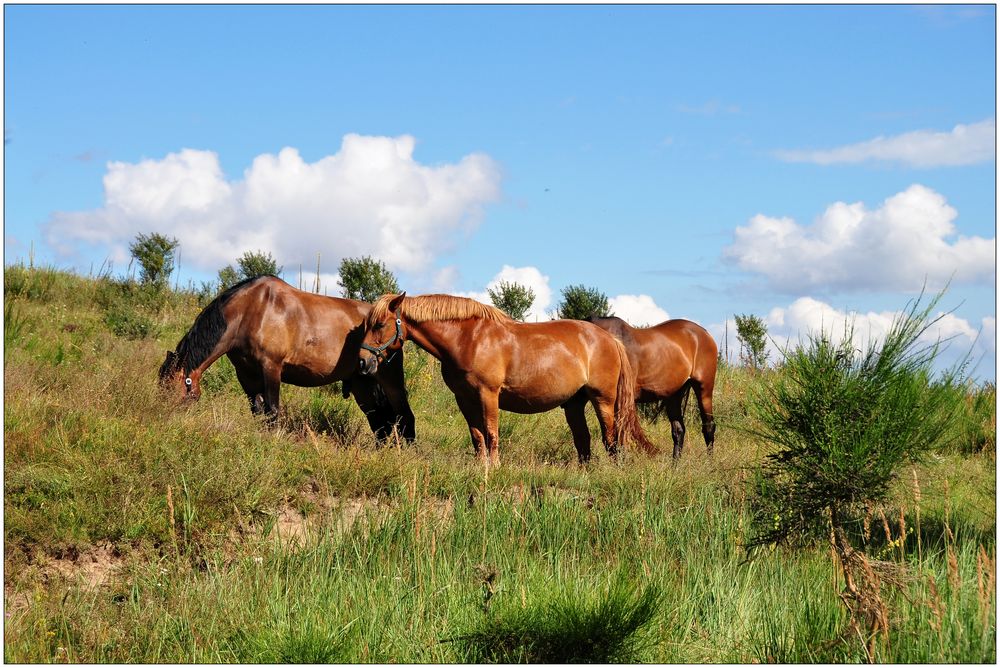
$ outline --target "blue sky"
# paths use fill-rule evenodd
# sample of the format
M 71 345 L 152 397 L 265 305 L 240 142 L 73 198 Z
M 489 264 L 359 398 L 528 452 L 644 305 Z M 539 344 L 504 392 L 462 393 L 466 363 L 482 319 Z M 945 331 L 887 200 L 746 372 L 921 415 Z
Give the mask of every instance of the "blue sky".
M 324 291 L 337 295 L 335 271 L 341 257 L 372 254 L 386 261 L 410 293 L 440 291 L 480 296 L 501 277 L 530 284 L 539 295 L 538 318 L 554 308 L 564 287 L 582 283 L 605 291 L 618 314 L 640 325 L 675 316 L 696 320 L 721 337 L 737 312 L 764 316 L 777 343 L 854 315 L 858 329 L 875 332 L 927 281 L 932 288 L 952 277 L 940 333 L 967 350 L 978 332 L 979 377 L 995 378 L 995 183 L 996 19 L 994 6 L 162 6 L 9 6 L 4 7 L 5 263 L 26 259 L 32 245 L 36 262 L 87 272 L 110 260 L 123 273 L 129 241 L 139 232 L 161 231 L 181 239 L 181 283 L 206 281 L 245 250 L 272 251 L 292 284 L 314 271 L 319 252 Z

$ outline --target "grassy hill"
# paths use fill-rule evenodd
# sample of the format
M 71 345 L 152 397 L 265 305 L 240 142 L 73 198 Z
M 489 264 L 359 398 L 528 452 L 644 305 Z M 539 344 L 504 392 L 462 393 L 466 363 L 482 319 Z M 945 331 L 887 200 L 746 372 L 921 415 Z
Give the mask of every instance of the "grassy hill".
M 417 443 L 377 447 L 358 408 L 335 388 L 282 388 L 282 426 L 272 431 L 250 415 L 228 360 L 222 359 L 204 376 L 202 401 L 188 407 L 161 395 L 156 383 L 157 368 L 200 310 L 199 297 L 186 292 L 150 293 L 124 281 L 85 278 L 54 270 L 12 266 L 4 272 L 4 558 L 5 660 L 12 662 L 431 662 L 584 660 L 662 662 L 856 662 L 865 657 L 837 595 L 842 587 L 827 544 L 803 550 L 776 548 L 747 561 L 747 480 L 768 447 L 747 434 L 746 393 L 768 377 L 724 366 L 716 390 L 717 452 L 707 457 L 692 409 L 684 458 L 676 467 L 669 458 L 669 424 L 645 423 L 663 454 L 655 459 L 630 451 L 616 464 L 597 447 L 593 464 L 580 468 L 561 411 L 533 416 L 501 414 L 501 468 L 485 472 L 473 459 L 466 426 L 432 358 L 407 344 L 407 383 L 417 423 Z M 890 504 L 872 510 L 870 553 L 893 566 L 900 587 L 885 587 L 892 632 L 875 657 L 882 662 L 995 662 L 995 393 L 989 388 L 969 388 L 968 410 L 951 447 L 898 481 Z

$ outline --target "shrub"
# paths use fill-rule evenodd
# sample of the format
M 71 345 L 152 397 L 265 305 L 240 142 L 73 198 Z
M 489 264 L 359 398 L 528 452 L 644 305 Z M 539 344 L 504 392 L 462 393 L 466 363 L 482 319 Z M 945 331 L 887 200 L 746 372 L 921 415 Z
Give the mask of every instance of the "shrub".
M 135 308 L 123 303 L 116 303 L 105 312 L 104 322 L 115 335 L 132 340 L 137 340 L 156 337 L 159 333 L 159 327 L 147 316 Z
M 219 270 L 218 275 L 218 283 L 219 281 L 218 292 L 220 293 L 225 291 L 237 284 L 240 280 L 240 276 L 237 270 L 232 265 L 228 265 Z
M 145 285 L 151 285 L 159 289 L 166 288 L 174 267 L 174 254 L 179 244 L 177 238 L 169 238 L 158 233 L 148 235 L 140 233 L 130 245 L 129 249 L 132 256 L 141 266 L 140 281 Z
M 488 287 L 487 291 L 494 306 L 502 310 L 515 320 L 524 321 L 527 312 L 535 301 L 535 292 L 530 288 L 514 282 L 501 281 L 495 290 Z
M 557 307 L 556 316 L 562 319 L 586 319 L 594 315 L 601 317 L 609 317 L 613 315 L 606 295 L 595 288 L 588 287 L 582 285 L 572 285 L 562 290 L 562 300 Z
M 339 272 L 342 289 L 342 293 L 345 298 L 373 302 L 383 295 L 390 293 L 396 294 L 400 291 L 395 277 L 383 262 L 374 259 L 369 256 L 359 258 L 343 258 L 339 268 Z
M 284 268 L 277 265 L 270 252 L 259 251 L 246 251 L 237 261 L 237 269 L 229 264 L 218 271 L 218 292 L 222 292 L 242 281 L 260 276 L 271 275 L 278 276 Z M 203 294 L 208 286 L 203 284 L 198 296 Z
M 810 337 L 808 343 L 786 354 L 783 368 L 770 383 L 761 383 L 751 397 L 750 412 L 759 422 L 758 435 L 773 447 L 755 481 L 758 504 L 754 544 L 781 542 L 790 538 L 827 535 L 832 515 L 835 526 L 858 514 L 865 505 L 883 500 L 903 464 L 918 461 L 946 439 L 960 405 L 958 371 L 948 371 L 935 380 L 930 370 L 939 346 L 921 344 L 919 339 L 938 319 L 930 319 L 930 311 L 940 301 L 941 293 L 921 310 L 919 297 L 893 324 L 881 345 L 871 341 L 863 355 L 855 350 L 852 330 L 837 344 L 824 333 Z
M 755 369 L 762 369 L 767 364 L 766 342 L 767 330 L 764 321 L 756 315 L 735 315 L 737 335 L 741 348 L 741 358 L 745 364 Z

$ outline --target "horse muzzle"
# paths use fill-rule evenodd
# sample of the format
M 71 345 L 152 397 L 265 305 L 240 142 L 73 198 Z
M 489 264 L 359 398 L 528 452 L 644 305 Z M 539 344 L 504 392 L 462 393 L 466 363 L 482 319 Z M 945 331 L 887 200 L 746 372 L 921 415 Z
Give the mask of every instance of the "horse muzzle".
M 374 355 L 370 355 L 366 357 L 365 356 L 359 357 L 359 363 L 358 370 L 361 375 L 368 376 L 375 374 L 378 367 L 378 358 Z

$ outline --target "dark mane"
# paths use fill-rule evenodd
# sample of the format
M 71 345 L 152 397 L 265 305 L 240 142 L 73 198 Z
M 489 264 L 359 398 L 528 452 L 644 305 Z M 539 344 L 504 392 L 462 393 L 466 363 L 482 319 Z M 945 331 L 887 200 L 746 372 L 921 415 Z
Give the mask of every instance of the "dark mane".
M 175 354 L 166 360 L 160 370 L 160 379 L 181 368 L 186 375 L 193 369 L 199 366 L 211 353 L 228 326 L 223 315 L 223 308 L 232 297 L 250 284 L 263 279 L 278 278 L 272 275 L 264 275 L 246 279 L 229 288 L 214 299 L 196 318 L 192 326 L 177 344 Z

